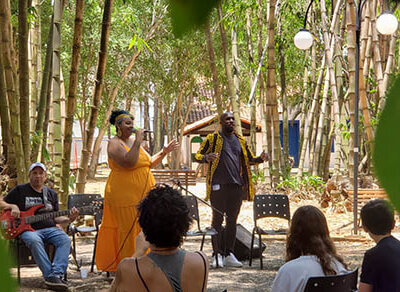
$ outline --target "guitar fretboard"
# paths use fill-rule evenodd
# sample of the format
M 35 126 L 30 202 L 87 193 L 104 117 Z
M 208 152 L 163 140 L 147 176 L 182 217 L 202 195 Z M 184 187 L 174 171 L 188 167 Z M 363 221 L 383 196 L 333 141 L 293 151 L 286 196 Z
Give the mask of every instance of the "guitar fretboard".
M 30 224 L 49 219 L 51 219 L 62 216 L 69 215 L 70 210 L 62 210 L 60 211 L 50 212 L 36 215 L 32 216 L 29 216 L 24 218 L 26 224 Z M 85 211 L 83 210 L 89 210 L 93 209 L 93 206 L 87 206 L 78 208 L 79 212 Z

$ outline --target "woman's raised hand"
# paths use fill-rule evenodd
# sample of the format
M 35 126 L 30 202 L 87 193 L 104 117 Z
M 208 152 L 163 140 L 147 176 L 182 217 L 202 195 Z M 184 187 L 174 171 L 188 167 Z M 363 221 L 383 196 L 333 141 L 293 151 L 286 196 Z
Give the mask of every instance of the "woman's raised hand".
M 175 140 L 177 139 L 175 139 L 171 140 L 168 144 L 168 145 L 163 147 L 163 153 L 166 154 L 170 153 L 171 152 L 180 148 L 180 144 Z

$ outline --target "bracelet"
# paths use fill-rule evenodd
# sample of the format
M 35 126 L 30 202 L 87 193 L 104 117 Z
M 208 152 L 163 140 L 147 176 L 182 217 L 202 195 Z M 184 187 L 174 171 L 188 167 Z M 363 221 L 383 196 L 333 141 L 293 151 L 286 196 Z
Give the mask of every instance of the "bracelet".
M 164 148 L 163 147 L 161 155 L 165 156 L 166 155 L 168 154 L 165 152 L 164 153 Z

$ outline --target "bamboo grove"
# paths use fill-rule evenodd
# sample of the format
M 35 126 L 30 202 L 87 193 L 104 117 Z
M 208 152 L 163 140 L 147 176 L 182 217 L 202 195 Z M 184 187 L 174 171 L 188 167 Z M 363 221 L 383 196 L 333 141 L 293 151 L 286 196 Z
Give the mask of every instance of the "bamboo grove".
M 149 129 L 150 103 L 154 105 L 154 140 L 151 145 L 152 150 L 160 150 L 165 134 L 168 140 L 175 136 L 181 141 L 190 110 L 195 104 L 204 104 L 219 113 L 232 109 L 237 121 L 245 112 L 251 120 L 250 144 L 254 151 L 257 143 L 261 143 L 272 159 L 260 167 L 265 181 L 273 187 L 290 175 L 288 124 L 294 120 L 300 120 L 300 148 L 298 174 L 299 179 L 306 173 L 327 179 L 331 173 L 328 165 L 333 164 L 333 173 L 351 176 L 353 167 L 355 68 L 355 36 L 356 8 L 354 0 L 316 1 L 311 8 L 307 25 L 314 37 L 313 47 L 304 53 L 293 45 L 293 38 L 300 28 L 309 2 L 304 0 L 245 0 L 217 1 L 204 24 L 178 38 L 173 34 L 168 1 L 162 0 L 56 0 L 52 1 L 26 0 L 0 0 L 0 107 L 3 172 L 20 183 L 27 181 L 27 168 L 31 162 L 40 160 L 48 165 L 64 206 L 71 184 L 70 167 L 73 123 L 77 121 L 80 127 L 83 143 L 75 186 L 77 192 L 84 192 L 86 180 L 95 174 L 102 138 L 111 135 L 107 120 L 113 108 L 124 108 L 130 111 L 135 102 L 144 106 L 144 127 Z M 361 163 L 357 166 L 362 173 L 372 173 L 371 155 L 376 123 L 385 104 L 385 95 L 400 66 L 400 49 L 396 33 L 390 37 L 377 34 L 376 21 L 384 4 L 379 0 L 367 0 L 362 13 L 360 79 L 360 127 Z M 263 139 L 256 141 L 256 121 L 262 124 Z M 171 167 L 179 168 L 180 155 L 179 151 L 171 158 Z M 282 144 L 279 129 L 280 120 L 283 126 Z M 391 3 L 391 8 L 398 14 L 397 3 Z M 331 162 L 332 144 L 335 150 Z

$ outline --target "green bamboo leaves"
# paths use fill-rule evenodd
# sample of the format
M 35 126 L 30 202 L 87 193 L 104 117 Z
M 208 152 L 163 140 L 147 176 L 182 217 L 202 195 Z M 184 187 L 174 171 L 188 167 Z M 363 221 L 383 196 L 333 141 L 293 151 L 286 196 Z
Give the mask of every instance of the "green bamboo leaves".
M 221 1 L 219 0 L 170 0 L 169 9 L 170 14 L 172 21 L 173 29 L 175 36 L 180 37 L 185 33 L 189 32 L 192 29 L 204 23 L 210 11 Z
M 16 291 L 16 283 L 14 278 L 12 278 L 10 274 L 11 262 L 9 250 L 8 251 L 6 240 L 5 240 L 0 237 L 0 258 L 2 262 L 0 266 L 0 280 L 1 286 L 0 291 Z
M 381 185 L 386 191 L 391 201 L 397 210 L 400 211 L 400 79 L 398 76 L 387 96 L 386 105 L 382 112 L 379 122 L 376 134 L 374 157 L 376 173 Z

